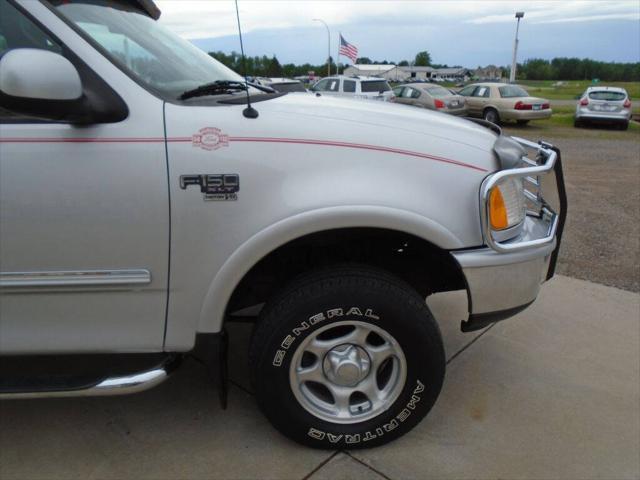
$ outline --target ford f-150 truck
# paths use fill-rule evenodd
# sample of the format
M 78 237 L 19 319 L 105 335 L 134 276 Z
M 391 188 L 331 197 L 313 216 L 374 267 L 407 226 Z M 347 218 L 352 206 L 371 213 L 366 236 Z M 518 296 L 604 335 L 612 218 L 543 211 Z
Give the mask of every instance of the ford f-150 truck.
M 553 146 L 505 136 L 498 127 L 400 105 L 335 98 L 313 93 L 279 93 L 249 82 L 157 23 L 161 11 L 149 0 L 0 0 L 0 399 L 121 394 L 140 391 L 161 383 L 187 354 L 205 363 L 225 402 L 226 325 L 237 320 L 255 322 L 248 353 L 257 403 L 277 429 L 299 442 L 318 448 L 354 448 L 380 445 L 409 431 L 432 409 L 444 381 L 445 357 L 439 328 L 424 299 L 437 291 L 467 290 L 469 316 L 460 324 L 463 331 L 478 330 L 517 313 L 536 299 L 541 284 L 553 276 L 566 210 L 559 151 Z

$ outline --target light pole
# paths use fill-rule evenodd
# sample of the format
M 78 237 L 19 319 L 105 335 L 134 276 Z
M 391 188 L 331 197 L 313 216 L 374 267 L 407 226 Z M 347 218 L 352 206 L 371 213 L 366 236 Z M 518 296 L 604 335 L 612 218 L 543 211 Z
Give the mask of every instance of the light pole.
M 330 69 L 330 63 L 331 57 L 330 52 L 331 50 L 330 45 L 330 30 L 326 22 L 321 19 L 313 19 L 313 21 L 321 22 L 325 27 L 327 31 L 328 39 L 328 47 L 327 68 L 327 76 L 331 76 Z
M 510 74 L 510 83 L 514 83 L 516 78 L 517 61 L 517 57 L 518 41 L 519 43 L 518 36 L 520 19 L 524 17 L 524 12 L 516 12 L 515 17 L 517 20 L 517 24 L 514 45 L 512 63 Z

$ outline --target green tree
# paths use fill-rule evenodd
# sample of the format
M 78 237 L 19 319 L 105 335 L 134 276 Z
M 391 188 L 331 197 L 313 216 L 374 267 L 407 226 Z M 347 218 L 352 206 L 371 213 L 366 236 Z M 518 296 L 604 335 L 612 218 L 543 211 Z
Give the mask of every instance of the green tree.
M 554 76 L 553 69 L 550 62 L 544 59 L 528 59 L 517 71 L 517 76 L 529 80 L 548 80 L 553 79 Z
M 422 51 L 418 53 L 417 53 L 415 57 L 414 65 L 417 66 L 430 66 L 432 61 L 430 53 L 427 51 Z
M 283 77 L 283 69 L 275 55 L 274 55 L 266 67 L 266 76 L 271 77 Z
M 409 66 L 409 62 L 407 60 L 403 60 L 398 63 L 398 66 Z
M 373 63 L 370 58 L 366 57 L 358 57 L 356 60 L 355 64 L 371 64 Z

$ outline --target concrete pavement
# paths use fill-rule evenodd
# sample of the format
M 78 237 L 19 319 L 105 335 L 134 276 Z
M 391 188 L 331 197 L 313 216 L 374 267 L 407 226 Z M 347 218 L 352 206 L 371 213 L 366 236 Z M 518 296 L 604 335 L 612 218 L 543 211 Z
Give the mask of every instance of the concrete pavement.
M 247 344 L 248 325 L 237 325 L 232 332 L 232 381 L 228 410 L 223 412 L 201 366 L 190 360 L 171 380 L 151 391 L 128 397 L 12 401 L 0 403 L 0 479 L 73 478 L 93 479 L 230 478 L 352 479 L 495 478 L 547 479 L 566 478 L 640 479 L 640 295 L 559 275 L 544 288 L 538 301 L 520 315 L 475 334 L 460 334 L 458 324 L 467 309 L 463 292 L 432 296 L 428 302 L 441 324 L 449 362 L 443 393 L 429 416 L 409 434 L 386 447 L 350 452 L 315 451 L 301 447 L 280 436 L 258 412 L 246 379 L 245 356 L 239 353 Z

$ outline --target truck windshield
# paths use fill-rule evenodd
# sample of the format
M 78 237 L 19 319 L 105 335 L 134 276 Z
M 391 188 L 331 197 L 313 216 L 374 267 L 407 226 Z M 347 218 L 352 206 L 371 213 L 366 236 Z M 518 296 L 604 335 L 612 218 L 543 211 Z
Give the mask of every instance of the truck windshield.
M 50 1 L 63 16 L 75 25 L 101 47 L 113 62 L 162 97 L 166 99 L 177 99 L 184 92 L 215 81 L 225 81 L 242 82 L 243 78 L 187 41 L 180 38 L 154 20 L 144 11 L 132 2 L 117 0 L 52 0 Z

